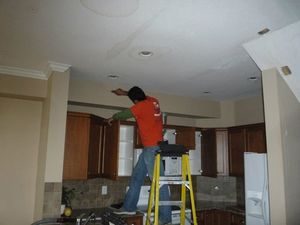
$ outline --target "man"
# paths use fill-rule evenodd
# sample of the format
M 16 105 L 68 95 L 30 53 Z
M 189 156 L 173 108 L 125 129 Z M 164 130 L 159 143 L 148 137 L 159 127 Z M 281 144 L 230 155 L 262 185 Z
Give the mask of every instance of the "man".
M 159 148 L 158 143 L 163 140 L 163 132 L 162 115 L 160 109 L 158 99 L 145 95 L 144 91 L 140 88 L 135 86 L 128 91 L 121 89 L 112 90 L 112 92 L 120 96 L 128 96 L 134 104 L 131 108 L 124 110 L 113 115 L 108 121 L 109 125 L 114 120 L 125 120 L 134 117 L 137 123 L 141 140 L 144 148 L 132 173 L 130 184 L 127 192 L 125 198 L 121 211 L 116 213 L 123 214 L 135 214 L 136 209 L 141 187 L 147 174 L 148 174 L 152 181 L 155 157 L 155 153 Z M 160 224 L 164 224 L 171 223 L 171 206 L 159 206 L 159 220 Z M 165 201 L 169 201 L 169 190 L 168 185 L 163 185 L 160 189 L 160 200 Z M 164 169 L 161 163 L 161 175 L 164 175 Z

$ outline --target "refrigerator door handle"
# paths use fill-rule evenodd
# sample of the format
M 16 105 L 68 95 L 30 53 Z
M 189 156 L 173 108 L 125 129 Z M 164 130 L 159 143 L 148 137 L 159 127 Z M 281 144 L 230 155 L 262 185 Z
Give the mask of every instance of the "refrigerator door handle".
M 265 225 L 269 225 L 269 218 L 268 214 L 269 216 L 268 210 L 270 209 L 267 209 L 268 192 L 268 185 L 267 168 L 265 163 L 264 178 L 265 176 L 263 189 L 262 202 L 262 210 L 264 223 Z

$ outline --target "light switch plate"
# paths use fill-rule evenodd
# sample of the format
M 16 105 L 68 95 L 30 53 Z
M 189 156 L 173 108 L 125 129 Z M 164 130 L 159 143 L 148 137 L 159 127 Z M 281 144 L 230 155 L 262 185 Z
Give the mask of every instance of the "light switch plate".
M 107 195 L 107 186 L 102 186 L 101 193 L 103 195 Z

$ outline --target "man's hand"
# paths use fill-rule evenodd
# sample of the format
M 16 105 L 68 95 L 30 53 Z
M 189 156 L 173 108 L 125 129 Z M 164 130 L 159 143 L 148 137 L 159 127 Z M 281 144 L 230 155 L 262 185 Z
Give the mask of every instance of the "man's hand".
M 128 92 L 120 88 L 119 88 L 115 90 L 110 91 L 113 93 L 119 96 L 127 96 Z
M 110 118 L 106 119 L 107 124 L 110 126 L 112 125 L 113 118 Z

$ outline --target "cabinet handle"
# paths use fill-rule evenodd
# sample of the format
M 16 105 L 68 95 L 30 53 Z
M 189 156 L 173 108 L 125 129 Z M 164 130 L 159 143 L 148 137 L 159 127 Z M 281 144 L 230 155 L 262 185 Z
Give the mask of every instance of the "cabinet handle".
M 178 133 L 177 132 L 173 132 L 173 135 L 177 135 Z

